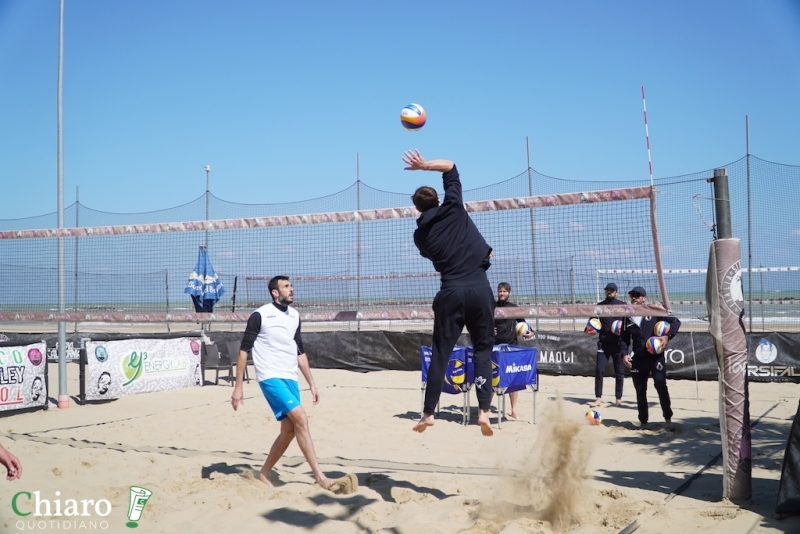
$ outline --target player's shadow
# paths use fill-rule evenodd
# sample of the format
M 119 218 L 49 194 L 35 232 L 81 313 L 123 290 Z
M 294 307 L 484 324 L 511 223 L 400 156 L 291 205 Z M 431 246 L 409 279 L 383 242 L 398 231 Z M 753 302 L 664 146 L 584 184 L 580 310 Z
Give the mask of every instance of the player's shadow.
M 451 405 L 449 406 L 442 406 L 439 411 L 434 414 L 436 420 L 439 421 L 453 422 L 462 423 L 462 410 L 461 406 Z M 409 411 L 404 413 L 393 415 L 397 418 L 418 421 L 420 418 L 420 411 Z
M 351 519 L 365 507 L 378 501 L 360 494 L 354 494 L 347 496 L 339 497 L 326 493 L 321 493 L 308 498 L 317 507 L 334 504 L 339 504 L 333 509 L 340 510 L 344 509 L 340 513 L 329 516 L 324 513 L 298 510 L 289 507 L 277 508 L 261 515 L 269 521 L 282 523 L 289 526 L 311 530 L 325 522 L 345 522 L 356 525 L 366 532 L 370 531 L 367 525 L 360 524 L 358 520 Z M 391 528 L 387 532 L 396 532 Z
M 585 405 L 588 407 L 589 403 L 593 402 L 595 399 L 589 399 L 586 397 L 564 396 L 562 398 L 563 401 L 575 404 L 581 405 Z M 557 400 L 557 395 L 548 395 L 545 400 Z
M 213 480 L 213 474 L 217 473 L 225 475 L 239 475 L 248 478 L 252 477 L 253 478 L 257 477 L 259 471 L 255 469 L 249 464 L 234 464 L 230 465 L 225 462 L 221 462 L 201 467 L 201 478 L 211 480 Z M 276 486 L 280 486 L 285 484 L 274 478 L 270 481 Z
M 368 487 L 380 495 L 384 501 L 394 503 L 398 502 L 392 494 L 392 489 L 397 488 L 404 488 L 421 495 L 430 495 L 439 500 L 454 496 L 446 493 L 438 489 L 421 486 L 416 485 L 407 481 L 395 480 L 387 475 L 378 473 L 359 474 L 359 485 Z

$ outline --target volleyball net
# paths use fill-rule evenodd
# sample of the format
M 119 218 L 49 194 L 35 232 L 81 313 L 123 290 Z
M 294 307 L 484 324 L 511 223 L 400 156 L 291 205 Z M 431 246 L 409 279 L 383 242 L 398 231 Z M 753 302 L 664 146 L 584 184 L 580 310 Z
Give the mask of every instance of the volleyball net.
M 421 257 L 412 240 L 419 213 L 412 207 L 374 209 L 185 222 L 0 231 L 0 321 L 67 322 L 245 322 L 252 310 L 270 300 L 267 284 L 274 275 L 289 275 L 295 289 L 295 304 L 304 322 L 432 319 L 431 303 L 441 283 L 429 260 Z M 659 257 L 655 188 L 649 186 L 466 202 L 465 207 L 495 254 L 488 274 L 491 285 L 510 282 L 518 309 L 499 309 L 507 317 L 586 317 L 600 313 L 595 305 L 606 283 L 614 280 L 613 275 L 599 277 L 598 273 L 626 272 L 626 284 L 647 287 L 650 305 L 608 308 L 607 315 L 663 315 L 670 308 Z M 226 291 L 210 313 L 195 313 L 190 297 L 184 291 L 202 245 Z

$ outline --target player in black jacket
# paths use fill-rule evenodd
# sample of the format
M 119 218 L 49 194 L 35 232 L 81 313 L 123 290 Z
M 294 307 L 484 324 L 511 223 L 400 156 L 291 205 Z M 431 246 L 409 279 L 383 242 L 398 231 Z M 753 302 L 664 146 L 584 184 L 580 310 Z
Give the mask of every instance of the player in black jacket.
M 464 327 L 469 331 L 474 350 L 475 384 L 479 407 L 478 421 L 483 435 L 490 436 L 494 433 L 488 420 L 493 391 L 491 384 L 492 377 L 491 358 L 494 342 L 494 297 L 485 271 L 489 268 L 492 249 L 486 242 L 464 208 L 459 174 L 453 162 L 441 159 L 426 161 L 417 150 L 405 152 L 403 160 L 408 166 L 404 170 L 425 170 L 442 172 L 445 195 L 441 206 L 435 189 L 425 186 L 418 188 L 412 197 L 414 205 L 421 214 L 417 221 L 417 229 L 414 233 L 414 241 L 422 256 L 431 260 L 441 276 L 441 287 L 433 302 L 434 322 L 431 363 L 429 369 L 422 418 L 412 429 L 421 433 L 434 423 L 434 412 L 442 390 L 445 372 L 453 349 Z
M 664 350 L 668 342 L 678 333 L 681 323 L 676 317 L 646 317 L 627 317 L 622 334 L 622 342 L 629 347 L 632 357 L 627 355 L 623 359 L 626 367 L 630 368 L 637 398 L 638 417 L 643 429 L 647 427 L 649 413 L 647 398 L 647 380 L 651 373 L 666 423 L 670 427 L 673 413 L 666 381 L 667 374 Z M 647 340 L 655 335 L 654 328 L 659 321 L 669 322 L 670 328 L 668 334 L 658 338 L 663 345 L 660 353 L 652 354 L 646 349 Z M 641 305 L 646 303 L 646 291 L 641 286 L 636 286 L 629 293 L 632 304 Z
M 612 325 L 615 320 L 622 320 L 617 317 L 600 317 L 601 328 L 598 332 L 588 327 L 584 330 L 589 336 L 598 335 L 596 359 L 595 386 L 596 399 L 590 406 L 597 407 L 602 405 L 602 395 L 604 374 L 608 363 L 608 359 L 612 358 L 615 371 L 615 393 L 616 405 L 620 406 L 623 392 L 624 380 L 624 370 L 623 357 L 627 352 L 627 347 L 621 343 L 620 336 L 612 332 Z M 605 288 L 606 298 L 597 305 L 623 305 L 627 303 L 616 298 L 618 291 L 617 285 L 613 282 L 607 284 Z
M 526 322 L 523 318 L 518 319 L 495 319 L 494 324 L 495 344 L 512 344 L 517 342 L 517 335 L 516 328 L 518 324 Z M 511 293 L 511 287 L 509 283 L 505 282 L 498 283 L 496 307 L 517 307 L 517 305 L 509 301 Z M 519 392 L 515 391 L 508 393 L 511 406 L 511 418 L 517 418 L 516 408 Z M 530 339 L 534 336 L 534 332 L 530 329 L 520 337 L 524 339 Z

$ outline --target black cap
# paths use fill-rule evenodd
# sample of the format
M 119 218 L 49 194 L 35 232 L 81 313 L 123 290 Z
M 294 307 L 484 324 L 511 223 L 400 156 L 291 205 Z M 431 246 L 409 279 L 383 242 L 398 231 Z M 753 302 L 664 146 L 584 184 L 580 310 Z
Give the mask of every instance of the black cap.
M 647 295 L 646 291 L 643 287 L 639 286 L 636 286 L 628 292 L 629 295 L 634 293 L 638 293 L 642 296 L 646 296 Z
M 612 290 L 616 292 L 618 291 L 618 288 L 616 284 L 612 282 L 606 285 L 604 289 L 607 290 Z

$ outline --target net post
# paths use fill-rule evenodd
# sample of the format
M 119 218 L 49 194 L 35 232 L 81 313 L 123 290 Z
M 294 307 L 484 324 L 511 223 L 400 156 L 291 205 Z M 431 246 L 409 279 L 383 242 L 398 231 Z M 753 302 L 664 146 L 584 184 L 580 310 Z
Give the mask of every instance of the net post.
M 654 186 L 651 186 L 650 197 L 650 219 L 653 241 L 654 253 L 658 282 L 662 297 L 663 305 L 666 310 L 670 311 L 671 307 L 664 276 L 661 260 L 660 247 L 658 233 L 656 213 L 656 190 Z
M 714 169 L 713 183 L 715 208 L 717 216 L 717 230 L 719 239 L 727 239 L 732 238 L 731 219 L 729 186 L 727 173 L 725 168 Z

